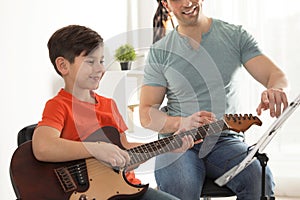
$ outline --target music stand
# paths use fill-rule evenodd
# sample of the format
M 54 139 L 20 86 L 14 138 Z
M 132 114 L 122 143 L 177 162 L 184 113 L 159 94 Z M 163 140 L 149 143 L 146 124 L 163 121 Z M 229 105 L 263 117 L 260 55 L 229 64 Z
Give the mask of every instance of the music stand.
M 255 160 L 257 159 L 259 160 L 262 167 L 262 189 L 261 200 L 267 199 L 267 197 L 265 197 L 265 168 L 267 164 L 268 158 L 266 154 L 262 153 L 262 152 L 276 134 L 283 124 L 290 116 L 296 109 L 300 104 L 300 95 L 298 95 L 298 96 L 295 100 L 291 102 L 287 108 L 284 111 L 271 125 L 268 129 L 261 137 L 257 143 L 255 145 L 252 150 L 249 151 L 248 154 L 241 163 L 235 166 L 231 169 L 215 180 L 215 183 L 220 186 L 224 185 L 228 182 L 234 177 L 238 174 Z M 271 197 L 271 199 L 276 199 L 273 197 Z

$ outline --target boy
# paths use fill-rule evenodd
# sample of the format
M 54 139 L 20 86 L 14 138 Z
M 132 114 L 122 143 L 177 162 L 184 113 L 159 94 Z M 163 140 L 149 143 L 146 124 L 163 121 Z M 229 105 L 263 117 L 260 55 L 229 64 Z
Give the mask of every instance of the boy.
M 33 136 L 32 144 L 35 157 L 40 161 L 55 162 L 60 162 L 91 158 L 92 157 L 113 167 L 124 167 L 129 163 L 130 159 L 129 154 L 114 144 L 106 142 L 89 142 L 85 141 L 92 133 L 101 128 L 107 126 L 111 126 L 116 128 L 120 134 L 121 145 L 127 149 L 140 145 L 127 142 L 124 132 L 127 128 L 120 114 L 114 101 L 111 99 L 100 96 L 92 91 L 99 87 L 99 82 L 105 72 L 103 50 L 103 40 L 99 34 L 92 30 L 86 27 L 77 25 L 71 25 L 57 30 L 51 37 L 48 42 L 48 46 L 50 59 L 57 73 L 64 79 L 65 87 L 59 91 L 57 95 L 46 103 L 43 114 L 42 119 L 38 124 Z M 176 199 L 176 198 L 157 190 L 150 189 L 139 199 Z M 177 151 L 182 152 L 193 145 L 192 138 L 184 137 L 183 144 Z M 127 172 L 126 177 L 128 181 L 134 184 L 140 184 L 139 180 L 135 178 L 133 172 Z

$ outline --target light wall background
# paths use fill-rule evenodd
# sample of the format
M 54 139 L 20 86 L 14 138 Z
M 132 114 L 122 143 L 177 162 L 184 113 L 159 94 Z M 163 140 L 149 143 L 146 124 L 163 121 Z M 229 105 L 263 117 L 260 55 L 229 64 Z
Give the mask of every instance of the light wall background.
M 58 92 L 63 83 L 55 72 L 49 60 L 46 44 L 52 33 L 61 27 L 71 24 L 78 24 L 87 26 L 99 32 L 108 44 L 107 49 L 106 63 L 111 63 L 113 49 L 119 42 L 130 41 L 136 46 L 141 45 L 146 48 L 151 43 L 152 35 L 142 34 L 135 36 L 127 36 L 127 32 L 138 30 L 149 30 L 152 26 L 152 18 L 156 9 L 156 0 L 116 0 L 112 1 L 96 0 L 77 1 L 65 0 L 46 0 L 42 1 L 36 0 L 0 0 L 0 85 L 1 92 L 0 105 L 1 118 L 0 163 L 0 182 L 2 194 L 2 199 L 14 199 L 15 197 L 10 181 L 9 172 L 10 159 L 17 146 L 17 134 L 20 129 L 30 124 L 36 123 L 40 119 L 45 102 Z M 297 0 L 280 1 L 276 0 L 211 0 L 204 2 L 204 9 L 207 14 L 214 17 L 221 18 L 232 23 L 241 24 L 255 36 L 264 52 L 287 73 L 291 86 L 288 94 L 291 100 L 300 92 L 299 87 L 300 61 L 299 61 L 300 5 Z M 299 122 L 300 113 L 296 112 L 292 117 L 282 131 L 271 144 L 269 150 L 274 160 L 282 161 L 287 164 L 287 168 L 294 169 L 293 164 L 299 162 L 300 142 L 299 130 L 297 126 Z M 250 78 L 245 76 L 244 92 L 243 99 L 247 108 L 246 112 L 255 113 L 255 107 L 259 99 L 258 93 L 263 89 L 256 84 L 250 84 Z M 267 120 L 267 113 L 261 117 L 266 121 L 261 129 L 256 128 L 249 132 L 256 137 L 249 137 L 249 141 L 254 140 L 273 120 Z M 113 42 L 114 37 L 121 40 L 117 42 Z M 299 172 L 295 171 L 300 178 Z

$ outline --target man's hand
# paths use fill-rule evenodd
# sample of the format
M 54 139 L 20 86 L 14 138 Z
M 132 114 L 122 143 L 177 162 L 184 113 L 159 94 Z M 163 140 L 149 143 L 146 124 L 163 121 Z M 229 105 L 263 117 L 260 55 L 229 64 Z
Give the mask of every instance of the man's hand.
M 184 135 L 186 136 L 182 137 L 182 146 L 179 148 L 172 151 L 172 152 L 177 153 L 183 153 L 194 146 L 194 140 L 192 136 L 190 135 Z M 174 133 L 175 134 L 179 134 L 186 131 L 184 130 L 186 129 L 181 129 L 181 130 Z
M 288 104 L 288 102 L 286 94 L 283 90 L 271 88 L 266 90 L 261 94 L 261 101 L 256 110 L 257 114 L 260 115 L 261 115 L 262 111 L 270 109 L 270 116 L 273 117 L 279 117 L 283 111 L 287 108 Z M 283 109 L 282 107 L 283 105 Z
M 192 129 L 197 128 L 206 124 L 212 123 L 212 122 L 216 121 L 215 115 L 213 113 L 206 111 L 199 111 L 187 117 L 183 118 L 180 126 L 180 130 L 183 129 L 189 130 Z

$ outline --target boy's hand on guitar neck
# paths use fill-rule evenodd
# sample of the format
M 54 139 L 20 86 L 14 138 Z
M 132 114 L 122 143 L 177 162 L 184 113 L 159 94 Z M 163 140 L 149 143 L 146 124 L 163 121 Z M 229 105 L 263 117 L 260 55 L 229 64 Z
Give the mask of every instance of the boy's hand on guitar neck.
M 130 157 L 127 151 L 123 150 L 116 145 L 114 144 L 103 142 L 94 142 L 93 141 L 91 149 L 90 147 L 89 150 L 93 157 L 98 160 L 109 164 L 113 167 L 119 167 L 121 168 L 126 166 L 130 161 Z

